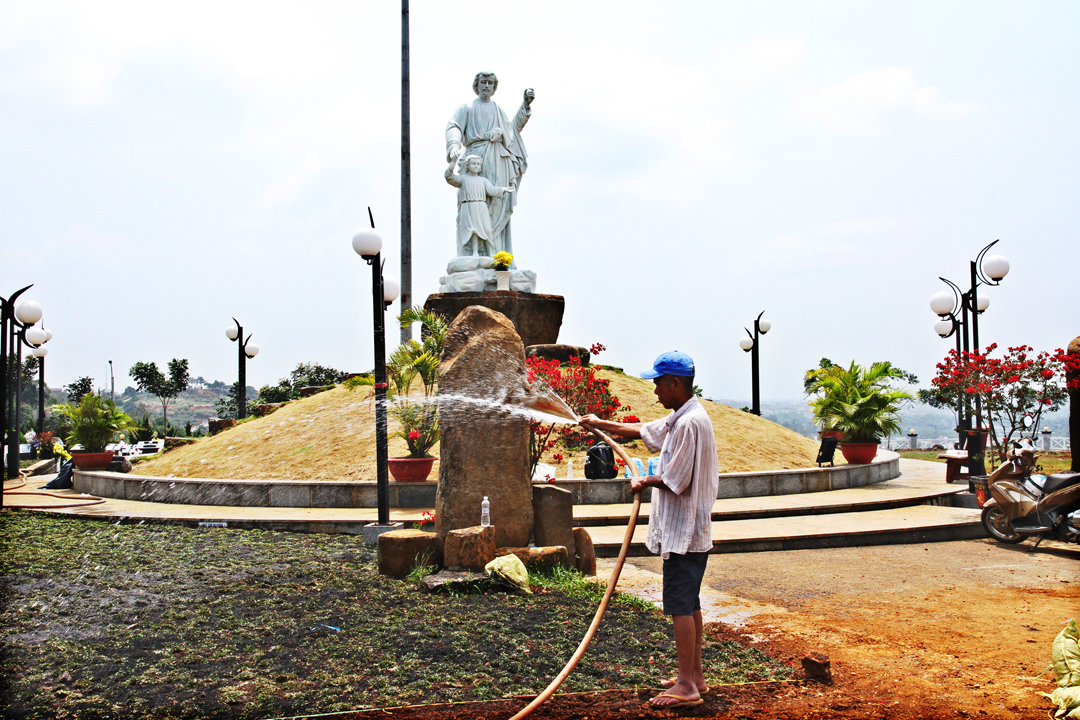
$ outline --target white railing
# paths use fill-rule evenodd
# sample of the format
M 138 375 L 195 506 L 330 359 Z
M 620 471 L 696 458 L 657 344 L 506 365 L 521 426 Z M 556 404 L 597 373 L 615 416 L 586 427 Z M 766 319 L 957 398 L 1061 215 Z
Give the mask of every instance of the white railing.
M 1054 437 L 1050 439 L 1050 451 L 1060 451 L 1071 450 L 1070 438 L 1066 437 Z

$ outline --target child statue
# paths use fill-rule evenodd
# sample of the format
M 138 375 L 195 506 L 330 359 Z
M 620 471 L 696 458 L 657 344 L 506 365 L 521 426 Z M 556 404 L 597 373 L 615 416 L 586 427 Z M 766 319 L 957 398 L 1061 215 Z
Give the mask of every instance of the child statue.
M 514 192 L 514 187 L 496 187 L 486 178 L 479 174 L 482 169 L 482 159 L 473 153 L 462 159 L 465 174 L 455 174 L 454 170 L 457 160 L 452 161 L 444 173 L 444 177 L 449 184 L 458 188 L 457 245 L 458 257 L 473 256 L 494 256 L 501 248 L 495 247 L 488 204 L 488 197 L 502 198 L 504 194 Z

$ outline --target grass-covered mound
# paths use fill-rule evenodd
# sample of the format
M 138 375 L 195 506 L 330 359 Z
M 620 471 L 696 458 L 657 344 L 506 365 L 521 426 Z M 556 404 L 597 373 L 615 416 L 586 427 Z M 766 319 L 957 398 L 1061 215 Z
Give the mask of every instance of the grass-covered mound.
M 266 417 L 248 420 L 216 436 L 171 451 L 154 460 L 137 464 L 135 472 L 142 475 L 240 479 L 278 478 L 283 479 L 375 480 L 374 406 L 362 389 L 352 392 L 340 387 L 287 404 Z M 813 466 L 818 444 L 775 423 L 715 402 L 701 401 L 714 421 L 720 472 L 762 471 Z M 655 402 L 652 382 L 608 369 L 598 369 L 596 375 L 610 381 L 610 389 L 628 409 L 616 416 L 631 413 L 646 421 L 663 417 L 669 412 Z M 551 455 L 558 452 L 573 461 L 577 476 L 581 478 L 584 450 L 556 447 L 541 461 L 552 465 Z M 388 449 L 391 457 L 408 455 L 404 441 L 391 436 Z M 626 446 L 632 456 L 645 458 L 648 454 L 639 440 Z M 557 476 L 565 477 L 565 459 Z M 390 420 L 390 433 L 398 429 L 396 423 Z M 430 478 L 437 478 L 438 462 Z M 438 444 L 431 453 L 438 456 Z

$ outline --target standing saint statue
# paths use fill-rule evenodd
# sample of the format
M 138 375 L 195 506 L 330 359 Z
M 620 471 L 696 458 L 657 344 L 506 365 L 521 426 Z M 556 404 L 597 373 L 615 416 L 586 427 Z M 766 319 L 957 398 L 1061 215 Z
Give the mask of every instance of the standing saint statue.
M 510 220 L 517 198 L 520 181 L 527 167 L 527 154 L 519 133 L 530 118 L 534 93 L 531 88 L 524 91 L 523 102 L 511 122 L 492 98 L 499 83 L 494 73 L 480 72 L 474 77 L 473 88 L 478 98 L 459 107 L 454 113 L 446 129 L 447 161 L 452 163 L 465 156 L 475 155 L 481 162 L 480 175 L 488 180 L 493 187 L 513 190 L 486 197 L 491 230 L 490 245 L 492 254 L 503 251 L 513 254 L 510 225 Z

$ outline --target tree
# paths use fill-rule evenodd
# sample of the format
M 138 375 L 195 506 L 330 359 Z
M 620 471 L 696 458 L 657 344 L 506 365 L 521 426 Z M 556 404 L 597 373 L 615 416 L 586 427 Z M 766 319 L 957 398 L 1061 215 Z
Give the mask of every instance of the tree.
M 1045 352 L 1036 353 L 1031 347 L 1024 345 L 1008 348 L 1003 357 L 993 357 L 998 345 L 992 344 L 983 352 L 960 352 L 950 350 L 944 361 L 937 365 L 938 372 L 932 383 L 932 389 L 919 392 L 920 400 L 934 407 L 956 407 L 963 398 L 980 396 L 992 439 L 997 444 L 999 455 L 1003 456 L 1015 434 L 1024 430 L 1024 417 L 1032 418 L 1031 428 L 1037 428 L 1043 412 L 1059 410 L 1068 398 L 1069 384 L 1067 377 L 1075 361 L 1059 348 L 1053 354 Z
M 229 388 L 226 394 L 218 399 L 215 404 L 215 413 L 218 418 L 231 419 L 236 419 L 238 411 L 238 392 L 239 382 L 234 382 Z M 248 402 L 249 406 L 264 402 L 268 402 L 261 395 L 248 385 L 247 391 Z
M 300 398 L 300 388 L 312 386 L 319 387 L 338 384 L 343 381 L 348 373 L 336 369 L 323 366 L 317 363 L 299 363 L 287 378 L 283 378 L 275 385 L 265 385 L 257 392 L 262 403 L 279 403 Z
M 64 390 L 67 395 L 67 403 L 73 405 L 79 405 L 83 397 L 93 391 L 93 381 L 91 377 L 87 376 L 79 378 L 71 384 L 64 386 Z
M 169 375 L 167 379 L 154 363 L 137 362 L 129 371 L 129 375 L 135 380 L 140 390 L 156 396 L 161 403 L 163 411 L 163 427 L 168 428 L 167 414 L 168 404 L 188 387 L 188 359 L 179 360 L 175 358 L 168 363 Z

